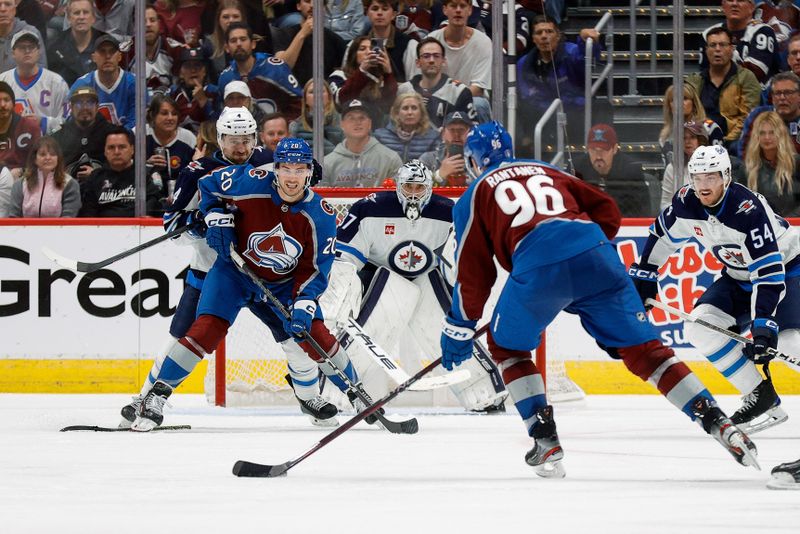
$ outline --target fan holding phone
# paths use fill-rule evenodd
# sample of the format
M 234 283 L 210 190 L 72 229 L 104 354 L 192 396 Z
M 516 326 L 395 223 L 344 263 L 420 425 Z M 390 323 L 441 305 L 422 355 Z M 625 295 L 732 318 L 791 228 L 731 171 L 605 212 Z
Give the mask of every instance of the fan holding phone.
M 419 159 L 434 171 L 434 185 L 439 186 L 463 186 L 468 185 L 467 181 L 466 164 L 463 153 L 466 137 L 473 125 L 465 112 L 455 111 L 447 114 L 443 123 L 440 145 L 436 150 L 423 154 Z

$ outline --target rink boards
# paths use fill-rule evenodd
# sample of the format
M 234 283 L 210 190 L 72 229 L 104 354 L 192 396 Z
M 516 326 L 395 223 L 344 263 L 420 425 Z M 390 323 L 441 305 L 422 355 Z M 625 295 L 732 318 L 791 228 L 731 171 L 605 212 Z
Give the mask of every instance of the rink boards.
M 75 393 L 129 393 L 137 390 L 149 369 L 154 355 L 163 350 L 171 317 L 178 302 L 191 255 L 191 248 L 165 242 L 91 274 L 75 273 L 55 265 L 40 252 L 43 245 L 67 257 L 83 261 L 98 261 L 163 234 L 159 220 L 118 219 L 46 220 L 0 220 L 0 324 L 4 342 L 0 354 L 0 392 Z M 620 362 L 610 360 L 581 328 L 576 318 L 562 313 L 547 332 L 548 357 L 564 358 L 570 377 L 588 393 L 656 393 L 653 388 L 629 374 Z M 692 242 L 671 258 L 662 271 L 662 298 L 690 312 L 694 301 L 721 270 L 722 265 Z M 684 342 L 682 323 L 675 317 L 668 317 L 662 312 L 655 312 L 651 318 L 665 343 L 669 345 L 696 370 L 715 393 L 735 393 L 732 388 Z M 617 250 L 626 265 L 635 260 L 646 236 L 649 220 L 628 220 L 617 238 Z M 776 383 L 783 393 L 800 393 L 800 376 L 781 365 L 773 365 Z M 193 373 L 181 390 L 198 394 L 203 388 L 203 371 Z

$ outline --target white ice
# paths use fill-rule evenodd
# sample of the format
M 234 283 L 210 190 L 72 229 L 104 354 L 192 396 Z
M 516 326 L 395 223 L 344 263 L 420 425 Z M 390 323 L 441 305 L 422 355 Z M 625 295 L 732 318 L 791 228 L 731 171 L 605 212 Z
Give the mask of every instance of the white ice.
M 59 428 L 73 424 L 116 425 L 118 410 L 130 397 L 118 395 L 5 395 L 0 395 L 0 533 L 220 533 L 224 532 L 461 534 L 466 533 L 727 533 L 799 532 L 800 492 L 766 490 L 765 483 L 774 464 L 800 458 L 800 397 L 785 397 L 789 422 L 754 436 L 764 471 L 741 467 L 713 440 L 659 396 L 593 396 L 581 408 L 556 408 L 556 418 L 565 455 L 566 480 L 539 479 L 522 459 L 531 444 L 516 413 L 490 416 L 456 414 L 420 415 L 420 433 L 403 437 L 360 424 L 277 479 L 238 479 L 230 471 L 237 459 L 278 465 L 305 452 L 330 430 L 315 428 L 293 408 L 261 409 L 221 409 L 208 407 L 199 395 L 175 395 L 164 424 L 191 424 L 193 430 L 179 433 L 58 433 Z M 722 397 L 722 406 L 732 413 L 739 399 Z M 389 413 L 399 419 L 406 411 Z

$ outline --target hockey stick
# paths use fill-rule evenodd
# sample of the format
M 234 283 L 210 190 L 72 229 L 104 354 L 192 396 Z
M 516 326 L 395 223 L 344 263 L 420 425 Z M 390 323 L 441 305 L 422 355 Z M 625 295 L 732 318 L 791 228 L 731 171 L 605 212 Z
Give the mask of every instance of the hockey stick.
M 347 322 L 336 337 L 345 349 L 357 342 L 362 348 L 389 376 L 396 384 L 400 384 L 410 379 L 408 373 L 389 355 L 383 349 L 372 337 L 368 335 L 354 318 L 350 316 Z M 469 370 L 463 369 L 443 375 L 427 377 L 421 379 L 409 388 L 410 391 L 425 391 L 450 386 L 464 381 L 470 378 L 471 374 Z
M 752 343 L 751 339 L 718 326 L 699 318 L 696 318 L 683 311 L 653 299 L 647 299 L 646 304 L 662 310 L 668 313 L 679 317 L 685 321 L 693 322 L 699 325 L 719 333 L 741 343 L 745 344 Z M 771 356 L 795 365 L 800 365 L 800 359 L 783 353 L 773 348 L 767 348 L 766 351 Z
M 84 425 L 77 425 L 73 426 L 68 426 L 61 429 L 60 432 L 79 431 L 110 432 L 132 432 L 132 428 L 107 427 Z M 188 430 L 192 429 L 190 425 L 175 425 L 171 426 L 161 426 L 151 429 L 154 431 L 167 431 Z
M 79 272 L 90 273 L 103 268 L 117 261 L 132 255 L 140 251 L 177 236 L 189 230 L 194 227 L 197 223 L 191 223 L 175 229 L 160 236 L 154 239 L 141 244 L 133 248 L 101 261 L 92 263 L 79 261 L 65 257 L 55 252 L 47 247 L 42 247 L 41 250 L 46 257 L 62 267 Z
M 281 301 L 275 297 L 262 281 L 246 264 L 244 258 L 241 257 L 231 243 L 230 250 L 231 258 L 236 267 L 252 281 L 286 320 L 291 320 L 291 316 Z M 307 341 L 322 359 L 327 362 L 337 375 L 360 400 L 367 407 L 373 402 L 364 390 L 360 383 L 353 384 L 347 375 L 340 369 L 335 364 L 326 352 L 308 332 L 301 332 L 300 337 Z M 405 421 L 397 422 L 389 420 L 382 413 L 375 413 L 376 417 L 390 433 L 415 434 L 418 430 L 418 421 L 413 418 Z

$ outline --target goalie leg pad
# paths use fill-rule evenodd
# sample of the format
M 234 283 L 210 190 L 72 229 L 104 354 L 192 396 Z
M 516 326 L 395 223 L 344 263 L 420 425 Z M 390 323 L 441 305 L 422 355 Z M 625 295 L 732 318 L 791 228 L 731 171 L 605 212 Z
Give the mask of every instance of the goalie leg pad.
M 657 340 L 652 340 L 642 344 L 617 349 L 627 368 L 634 374 L 643 380 L 652 384 L 675 406 L 694 420 L 695 415 L 691 408 L 697 398 L 701 396 L 713 401 L 713 397 L 692 371 L 681 361 L 675 356 L 673 351 Z
M 794 328 L 783 330 L 779 333 L 777 349 L 785 354 L 789 354 L 793 355 L 800 354 L 800 330 Z M 800 371 L 800 366 L 794 364 L 787 361 L 782 362 L 787 364 L 796 371 Z
M 317 365 L 299 345 L 292 340 L 288 340 L 281 343 L 281 346 L 287 357 L 288 368 L 297 397 L 303 400 L 310 400 L 319 395 L 319 370 Z
M 362 292 L 361 280 L 358 275 L 356 266 L 349 262 L 336 259 L 333 264 L 329 278 L 329 285 L 319 299 L 319 305 L 322 310 L 325 321 L 329 328 L 334 329 L 341 325 L 346 323 L 351 314 L 354 316 L 358 315 L 361 306 Z
M 405 325 L 408 325 L 415 311 L 420 294 L 420 290 L 415 284 L 383 267 L 379 267 L 376 272 L 363 298 L 361 310 L 357 319 L 358 323 L 368 332 L 383 349 L 393 354 Z
M 540 373 L 532 359 L 530 352 L 503 348 L 496 343 L 491 333 L 487 333 L 488 345 L 492 357 L 502 371 L 503 380 L 506 385 L 509 395 L 513 401 L 525 425 L 529 435 L 533 437 L 538 421 L 536 413 L 547 405 L 544 382 Z
M 761 383 L 762 378 L 754 363 L 745 356 L 742 351 L 742 344 L 714 331 L 693 322 L 685 322 L 684 329 L 688 341 L 702 353 L 727 380 L 743 394 L 749 394 Z M 703 303 L 696 307 L 692 315 L 714 325 L 726 328 L 736 324 L 735 318 L 711 304 Z
M 460 368 L 470 370 L 471 378 L 463 382 L 454 385 L 450 388 L 464 409 L 478 411 L 501 404 L 508 395 L 498 370 L 487 354 L 483 353 L 484 348 L 478 347 L 476 343 L 472 358 L 462 363 Z

